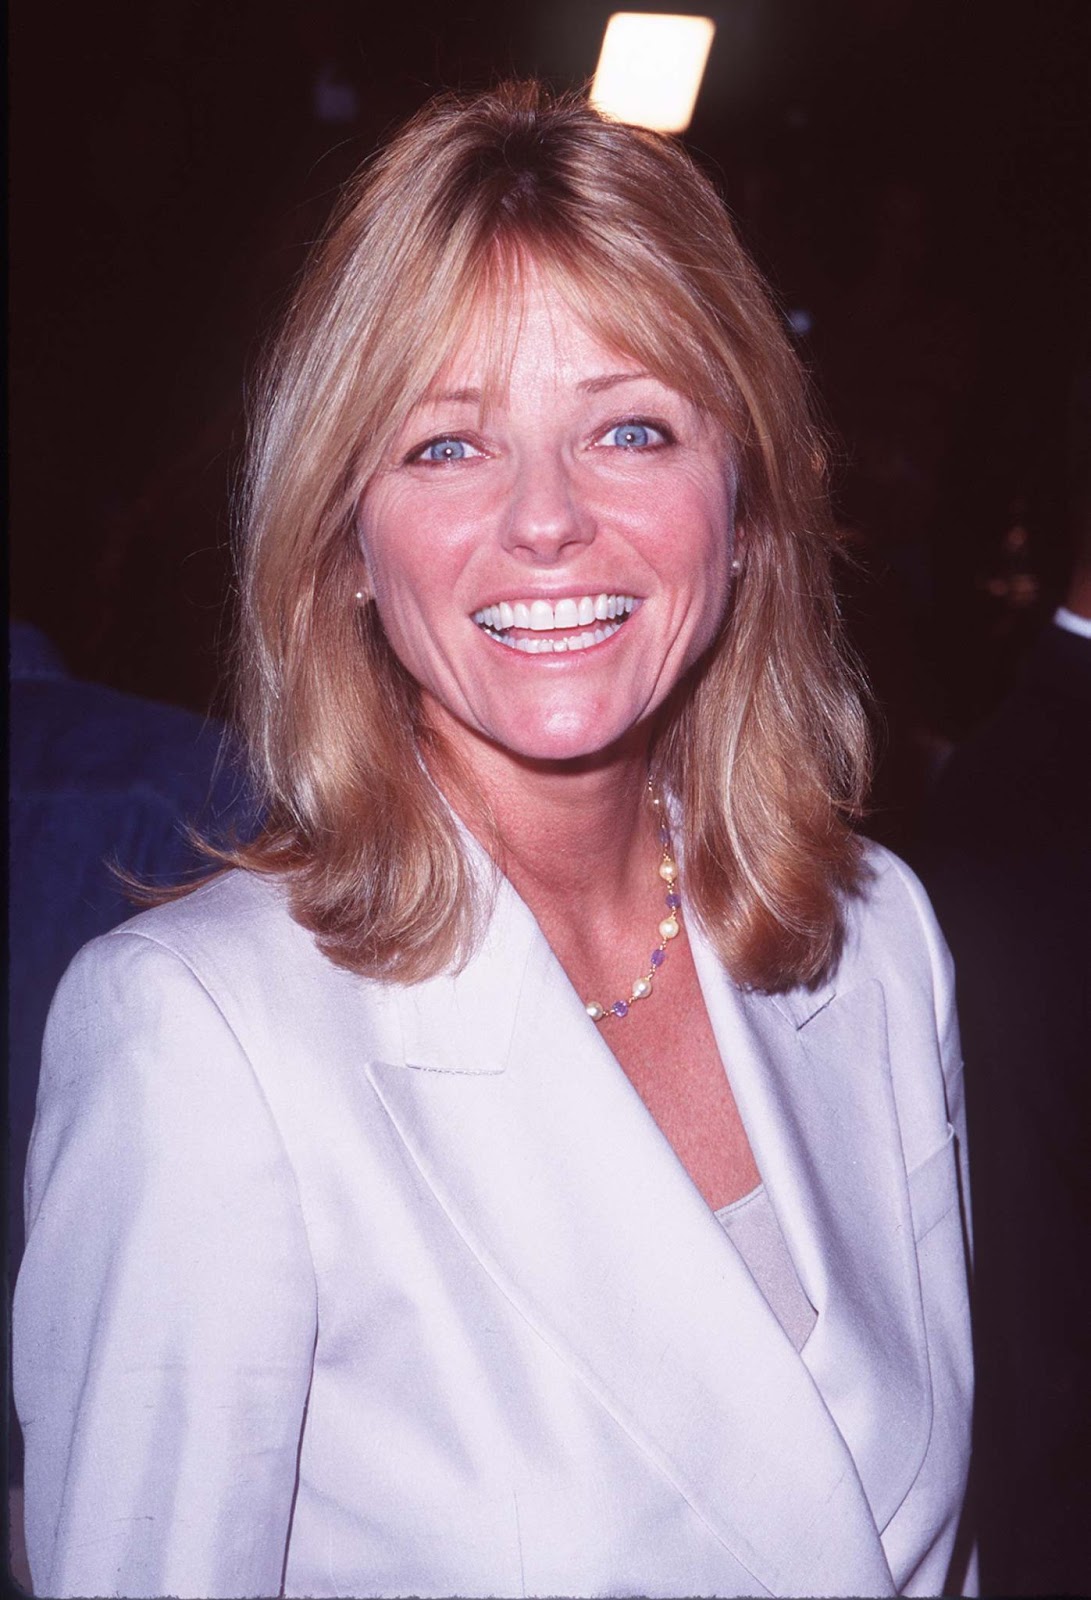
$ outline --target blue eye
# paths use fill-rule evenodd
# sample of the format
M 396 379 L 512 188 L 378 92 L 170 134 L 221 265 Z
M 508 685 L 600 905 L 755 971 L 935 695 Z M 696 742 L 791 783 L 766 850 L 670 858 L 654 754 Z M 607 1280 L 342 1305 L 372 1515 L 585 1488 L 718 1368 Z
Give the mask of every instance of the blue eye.
M 465 441 L 454 437 L 433 440 L 419 452 L 417 459 L 426 462 L 451 462 L 465 459 L 469 453 L 469 447 Z
M 665 442 L 663 430 L 638 421 L 620 423 L 603 435 L 600 443 L 623 449 L 640 450 Z

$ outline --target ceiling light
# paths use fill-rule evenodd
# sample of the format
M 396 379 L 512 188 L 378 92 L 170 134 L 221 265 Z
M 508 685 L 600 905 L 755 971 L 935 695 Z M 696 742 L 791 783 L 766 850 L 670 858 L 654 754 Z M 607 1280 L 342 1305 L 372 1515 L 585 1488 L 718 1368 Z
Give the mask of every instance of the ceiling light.
M 715 30 L 713 20 L 702 16 L 622 12 L 609 17 L 590 95 L 591 103 L 604 114 L 619 120 L 664 132 L 683 132 L 690 123 Z

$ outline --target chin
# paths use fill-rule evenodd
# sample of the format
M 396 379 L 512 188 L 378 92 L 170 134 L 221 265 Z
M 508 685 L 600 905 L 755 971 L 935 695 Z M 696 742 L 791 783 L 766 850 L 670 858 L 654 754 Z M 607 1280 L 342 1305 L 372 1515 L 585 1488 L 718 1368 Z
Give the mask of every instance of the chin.
M 473 763 L 473 745 L 482 744 L 517 761 L 529 763 L 560 763 L 593 760 L 632 741 L 644 743 L 657 696 L 648 693 L 576 695 L 542 693 L 548 686 L 537 684 L 534 694 L 515 693 L 463 699 L 459 705 L 440 699 L 431 688 L 425 688 L 426 718 L 454 751 L 461 748 Z
M 615 727 L 600 719 L 567 718 L 556 722 L 531 725 L 526 720 L 517 728 L 499 729 L 488 735 L 496 746 L 521 760 L 547 762 L 579 761 L 598 756 L 636 734 L 639 726 L 634 722 L 619 722 Z

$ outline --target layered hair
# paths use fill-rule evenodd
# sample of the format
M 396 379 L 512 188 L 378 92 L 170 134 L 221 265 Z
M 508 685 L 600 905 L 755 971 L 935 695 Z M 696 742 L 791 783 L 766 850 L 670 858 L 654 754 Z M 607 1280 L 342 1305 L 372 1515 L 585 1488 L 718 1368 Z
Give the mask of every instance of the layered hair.
M 861 857 L 848 823 L 863 799 L 868 739 L 855 676 L 841 648 L 830 565 L 835 543 L 825 489 L 823 448 L 808 411 L 804 377 L 760 276 L 741 246 L 715 188 L 676 141 L 602 117 L 577 95 L 556 96 L 534 82 L 510 84 L 468 99 L 446 94 L 431 101 L 351 183 L 301 279 L 257 401 L 244 512 L 237 710 L 268 820 L 258 838 L 220 859 L 284 878 L 294 914 L 334 962 L 363 974 L 409 983 L 459 966 L 473 951 L 489 907 L 457 822 L 432 779 L 437 764 L 415 684 L 388 646 L 375 606 L 354 601 L 364 575 L 357 527 L 360 501 L 408 413 L 419 402 L 482 306 L 501 323 L 514 308 L 521 263 L 550 279 L 600 341 L 683 393 L 722 428 L 738 479 L 737 520 L 742 567 L 715 643 L 661 711 L 651 747 L 653 779 L 681 808 L 690 906 L 736 981 L 772 991 L 818 980 L 837 958 L 845 895 L 857 885 Z

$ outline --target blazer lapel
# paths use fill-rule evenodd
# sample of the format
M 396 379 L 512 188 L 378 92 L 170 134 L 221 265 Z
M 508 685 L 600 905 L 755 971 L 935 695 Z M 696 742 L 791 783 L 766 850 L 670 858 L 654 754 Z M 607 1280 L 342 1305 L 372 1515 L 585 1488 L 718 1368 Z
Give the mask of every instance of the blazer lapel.
M 502 882 L 486 946 L 459 976 L 387 993 L 401 1033 L 395 1060 L 369 1062 L 368 1072 L 384 1106 L 451 1219 L 501 1289 L 680 1492 L 760 1588 L 774 1594 L 893 1593 L 891 1576 L 853 1461 L 807 1366 L 797 1356 L 746 1269 L 599 1035 L 522 901 Z M 817 1293 L 822 1279 L 814 1267 L 804 1282 Z M 533 1220 L 534 1249 L 527 1249 L 528 1221 Z M 774 1203 L 785 1189 L 778 1169 Z
M 931 1428 L 932 1396 L 908 1187 L 889 1066 L 883 989 L 874 979 L 843 993 L 798 991 L 775 997 L 736 991 L 708 946 L 695 938 L 694 951 L 710 1016 L 753 1150 L 802 1284 L 819 1317 L 801 1355 L 849 1448 L 879 1531 L 886 1528 L 921 1469 Z

